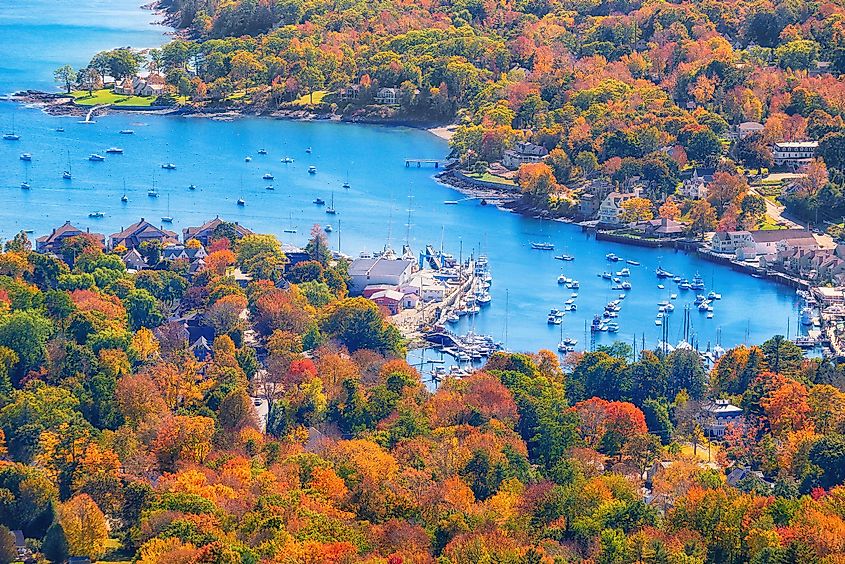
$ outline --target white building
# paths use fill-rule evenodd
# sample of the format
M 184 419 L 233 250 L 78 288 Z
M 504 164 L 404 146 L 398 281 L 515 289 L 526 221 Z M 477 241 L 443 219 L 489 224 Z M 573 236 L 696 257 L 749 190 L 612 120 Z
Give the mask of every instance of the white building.
M 703 418 L 702 425 L 705 431 L 709 437 L 720 439 L 724 436 L 726 428 L 730 424 L 741 424 L 743 420 L 743 411 L 741 408 L 731 404 L 728 400 L 718 399 L 713 402 L 709 402 L 702 405 L 702 414 Z
M 754 247 L 755 243 L 751 233 L 747 231 L 726 231 L 724 232 L 716 232 L 710 242 L 711 247 L 714 252 L 724 254 L 735 254 L 738 249 L 745 247 Z
M 405 284 L 411 276 L 415 262 L 411 260 L 399 259 L 388 259 L 380 258 L 362 258 L 356 259 L 350 264 L 349 275 L 351 280 L 350 289 L 351 294 L 361 294 L 368 285 L 386 284 L 395 287 Z
M 391 105 L 395 105 L 399 103 L 399 90 L 396 88 L 383 87 L 379 89 L 374 98 L 377 104 Z
M 774 163 L 778 166 L 791 166 L 796 167 L 807 164 L 814 159 L 818 148 L 818 143 L 814 141 L 802 141 L 800 142 L 787 142 L 775 143 L 772 148 Z
M 603 224 L 614 225 L 618 225 L 622 223 L 620 218 L 623 211 L 621 205 L 626 200 L 636 197 L 636 193 L 629 193 L 611 192 L 602 202 L 599 208 L 598 215 L 598 221 Z
M 545 147 L 529 142 L 519 142 L 513 149 L 505 151 L 502 160 L 502 165 L 513 170 L 518 169 L 522 164 L 539 162 L 545 159 L 548 155 L 548 151 Z

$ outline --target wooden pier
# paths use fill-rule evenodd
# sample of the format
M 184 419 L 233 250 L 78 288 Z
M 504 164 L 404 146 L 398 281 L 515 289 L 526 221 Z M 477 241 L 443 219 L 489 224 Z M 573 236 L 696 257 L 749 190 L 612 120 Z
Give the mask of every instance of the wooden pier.
M 409 167 L 414 163 L 419 168 L 424 165 L 433 165 L 435 169 L 440 167 L 440 159 L 405 159 L 405 166 Z

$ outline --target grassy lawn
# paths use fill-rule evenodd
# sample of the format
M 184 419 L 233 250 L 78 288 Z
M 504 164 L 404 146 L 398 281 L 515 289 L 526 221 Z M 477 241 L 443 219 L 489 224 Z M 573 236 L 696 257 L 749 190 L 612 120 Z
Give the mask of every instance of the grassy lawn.
M 776 223 L 771 217 L 767 216 L 758 224 L 757 229 L 762 230 L 777 230 L 784 229 L 784 226 Z
M 93 106 L 107 104 L 112 104 L 118 106 L 151 106 L 156 98 L 154 97 L 145 97 L 118 95 L 109 89 L 102 89 L 93 91 L 93 95 L 89 95 L 88 91 L 74 91 L 71 94 L 77 104 L 84 106 Z
M 697 450 L 697 457 L 704 462 L 708 462 L 708 448 L 706 444 L 699 444 Z M 693 445 L 689 444 L 681 444 L 681 452 L 685 455 L 690 457 L 695 456 Z M 720 448 L 716 443 L 710 443 L 710 461 L 715 462 Z
M 514 181 L 498 176 L 492 174 L 488 172 L 478 174 L 480 173 L 464 173 L 468 176 L 477 180 L 488 182 L 514 186 L 517 184 Z
M 306 94 L 297 99 L 292 102 L 293 105 L 304 106 L 315 104 L 320 104 L 324 97 L 329 93 L 326 91 L 314 91 L 313 94 L 313 102 L 310 95 Z

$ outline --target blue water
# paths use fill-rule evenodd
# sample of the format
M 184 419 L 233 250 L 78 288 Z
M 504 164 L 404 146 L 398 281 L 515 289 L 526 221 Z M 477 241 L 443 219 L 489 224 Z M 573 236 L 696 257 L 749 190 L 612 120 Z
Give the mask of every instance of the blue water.
M 656 265 L 690 278 L 698 271 L 723 297 L 710 321 L 694 309 L 691 314 L 694 337 L 702 348 L 720 338 L 722 346 L 761 341 L 776 333 L 786 333 L 789 320 L 794 334 L 798 312 L 794 291 L 672 250 L 639 248 L 595 241 L 573 225 L 524 218 L 470 201 L 452 207 L 442 203 L 463 197 L 432 180 L 432 169 L 405 168 L 404 158 L 441 158 L 449 151 L 445 142 L 420 130 L 332 123 L 245 119 L 229 122 L 187 118 L 121 114 L 97 118 L 96 124 L 80 124 L 77 118 L 53 118 L 38 110 L 5 103 L 0 104 L 0 128 L 10 128 L 13 114 L 21 142 L 0 142 L 0 190 L 5 192 L 5 204 L 0 209 L 0 236 L 9 237 L 23 228 L 42 234 L 67 220 L 107 235 L 143 217 L 156 223 L 164 215 L 174 216 L 173 230 L 196 224 L 216 215 L 298 245 L 305 244 L 311 225 L 333 223 L 332 245 L 348 254 L 380 249 L 388 240 L 397 250 L 407 240 L 417 251 L 427 243 L 466 255 L 480 249 L 489 256 L 494 279 L 492 304 L 473 320 L 463 319 L 456 329 L 489 333 L 515 350 L 553 349 L 560 338 L 560 328 L 546 323 L 548 309 L 561 306 L 572 292 L 555 283 L 560 273 L 581 281 L 577 312 L 566 314 L 563 333 L 579 340 L 578 349 L 589 344 L 583 328 L 618 293 L 596 274 L 626 265 L 604 260 L 609 251 L 643 264 L 632 268 L 632 285 L 619 316 L 620 333 L 597 335 L 597 344 L 645 338 L 647 346 L 653 346 L 663 330 L 654 324 L 658 301 L 679 293 L 669 323 L 670 342 L 680 339 L 683 305 L 694 297 L 694 292 L 679 292 L 669 280 L 664 291 L 657 288 Z M 153 45 L 163 40 L 162 28 L 148 25 L 154 16 L 132 7 L 132 2 L 36 2 L 55 23 L 44 27 L 30 23 L 37 18 L 22 8 L 0 4 L 0 88 L 49 86 L 57 52 L 84 63 L 93 51 L 121 45 Z M 310 202 L 317 196 L 329 201 L 333 194 L 338 215 L 332 218 Z M 95 164 L 86 158 L 115 145 L 126 151 Z M 536 239 L 556 244 L 555 252 L 532 251 L 527 244 Z M 23 51 L 19 41 L 1 41 L 6 35 L 32 38 L 33 47 Z M 561 251 L 576 256 L 575 262 L 563 263 L 552 258 Z M 60 178 L 69 161 L 74 177 L 70 182 Z M 88 219 L 88 213 L 99 209 L 107 214 L 103 219 Z M 17 158 L 24 151 L 34 154 L 30 165 Z M 161 196 L 149 199 L 146 191 L 155 184 Z M 26 177 L 33 186 L 30 192 L 18 187 Z M 176 163 L 176 171 L 161 170 L 164 162 Z M 287 154 L 296 160 L 292 165 L 279 162 Z M 268 172 L 276 176 L 272 183 L 260 178 Z M 135 135 L 119 135 L 124 128 L 134 129 Z M 317 166 L 317 175 L 306 173 L 309 165 Z M 341 187 L 347 176 L 352 187 L 346 191 Z M 235 204 L 240 196 L 248 203 L 242 208 Z M 268 155 L 257 155 L 258 148 L 267 148 Z M 297 234 L 282 232 L 293 225 Z M 124 191 L 130 202 L 119 202 Z

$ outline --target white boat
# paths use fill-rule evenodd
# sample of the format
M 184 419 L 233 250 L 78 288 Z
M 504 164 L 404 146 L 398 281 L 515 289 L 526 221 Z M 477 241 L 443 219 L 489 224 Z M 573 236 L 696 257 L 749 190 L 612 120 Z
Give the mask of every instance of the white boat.
M 89 218 L 102 218 L 105 216 L 104 212 L 100 211 L 94 211 L 96 212 L 91 212 L 88 214 Z
M 450 312 L 446 317 L 446 321 L 449 323 L 456 323 L 460 320 L 460 316 L 453 312 Z
M 621 284 L 621 288 L 624 290 L 630 290 L 632 289 L 632 285 L 630 284 L 631 283 L 626 281 Z
M 173 218 L 169 216 L 164 216 L 160 218 L 163 223 L 171 223 L 173 222 Z
M 267 185 L 265 188 L 265 190 L 275 191 L 275 187 L 271 185 Z
M 107 149 L 106 148 L 106 153 L 109 154 L 123 154 L 124 150 L 122 148 L 116 147 L 111 147 Z
M 325 213 L 331 215 L 336 215 L 336 210 L 334 206 L 334 203 L 333 194 L 332 192 L 331 202 L 329 206 L 325 208 Z
M 252 157 L 248 156 L 246 156 L 244 160 L 244 161 L 248 163 L 252 161 Z
M 4 140 L 15 141 L 16 141 L 20 140 L 20 136 L 14 133 L 5 133 L 3 137 Z
M 605 258 L 609 261 L 616 262 L 622 259 L 613 253 L 608 253 Z
M 20 155 L 20 160 L 30 162 L 28 161 L 32 161 L 32 157 L 31 153 L 25 152 Z
M 713 319 L 714 315 L 715 314 L 711 311 L 708 311 L 707 315 L 706 313 L 706 318 L 711 319 Z
M 619 324 L 616 322 L 611 322 L 607 324 L 607 328 L 608 332 L 610 332 L 614 333 L 619 331 Z
M 267 154 L 267 150 L 262 148 L 257 151 L 257 153 L 260 155 L 265 155 Z
M 130 135 L 134 134 L 134 130 L 128 129 L 124 129 L 119 131 L 119 133 L 123 135 Z
M 657 288 L 663 290 L 661 289 L 665 289 L 665 285 L 661 284 L 659 284 L 658 283 Z
M 72 175 L 70 171 L 63 171 L 62 177 L 66 180 L 70 180 L 72 179 Z
M 312 149 L 313 148 L 309 147 L 304 151 L 308 154 L 311 154 L 312 153 Z
M 288 156 L 286 156 L 281 159 L 281 161 L 282 163 L 289 164 L 294 162 L 294 159 Z
M 196 190 L 196 186 L 194 184 L 190 184 L 188 187 L 188 189 L 192 191 Z
M 165 163 L 161 165 L 161 168 L 167 170 L 174 170 L 176 169 L 176 165 L 172 163 Z
M 332 226 L 329 224 L 328 224 L 324 227 L 324 231 L 327 233 L 331 233 L 333 230 Z
M 620 270 L 621 271 L 616 272 L 616 276 L 625 277 L 631 276 L 630 275 L 630 271 L 631 270 L 626 267 Z
M 567 277 L 565 275 L 561 274 L 557 279 L 557 283 L 560 285 L 563 285 L 567 283 L 568 281 Z
M 810 326 L 814 325 L 813 317 L 814 313 L 813 309 L 808 306 L 802 309 L 801 312 L 800 323 L 805 326 Z
M 554 244 L 547 242 L 531 242 L 530 245 L 532 249 L 541 250 L 554 250 Z
M 121 202 L 125 203 L 128 202 L 128 197 L 125 193 L 121 198 Z
M 316 174 L 317 170 L 315 166 L 311 165 L 313 166 L 309 166 L 308 171 L 309 174 Z
M 662 324 L 662 319 L 658 318 L 654 322 L 656 326 L 661 326 Z
M 261 177 L 265 180 L 274 180 L 274 176 L 270 173 L 266 173 Z
M 491 301 L 492 299 L 490 294 L 486 292 L 479 294 L 476 299 L 479 304 L 482 305 L 488 305 Z
M 446 200 L 445 202 L 444 200 L 444 205 L 457 205 L 458 203 L 458 201 L 454 200 Z
M 152 197 L 157 198 L 159 195 L 156 189 L 155 188 L 151 188 L 153 189 L 148 190 L 148 197 Z
M 31 189 L 31 186 L 29 182 L 27 181 L 25 181 L 20 184 L 21 189 L 27 190 Z
M 707 298 L 711 300 L 720 300 L 722 296 L 714 291 L 710 291 L 707 295 Z
M 677 294 L 673 294 L 675 293 L 671 294 L 670 295 L 670 299 L 675 300 L 673 299 L 677 299 Z
M 245 206 L 245 201 L 243 198 L 239 198 L 236 203 L 239 206 Z
M 105 160 L 105 157 L 101 155 L 97 154 L 91 154 L 89 157 L 89 161 L 96 162 L 101 162 Z

